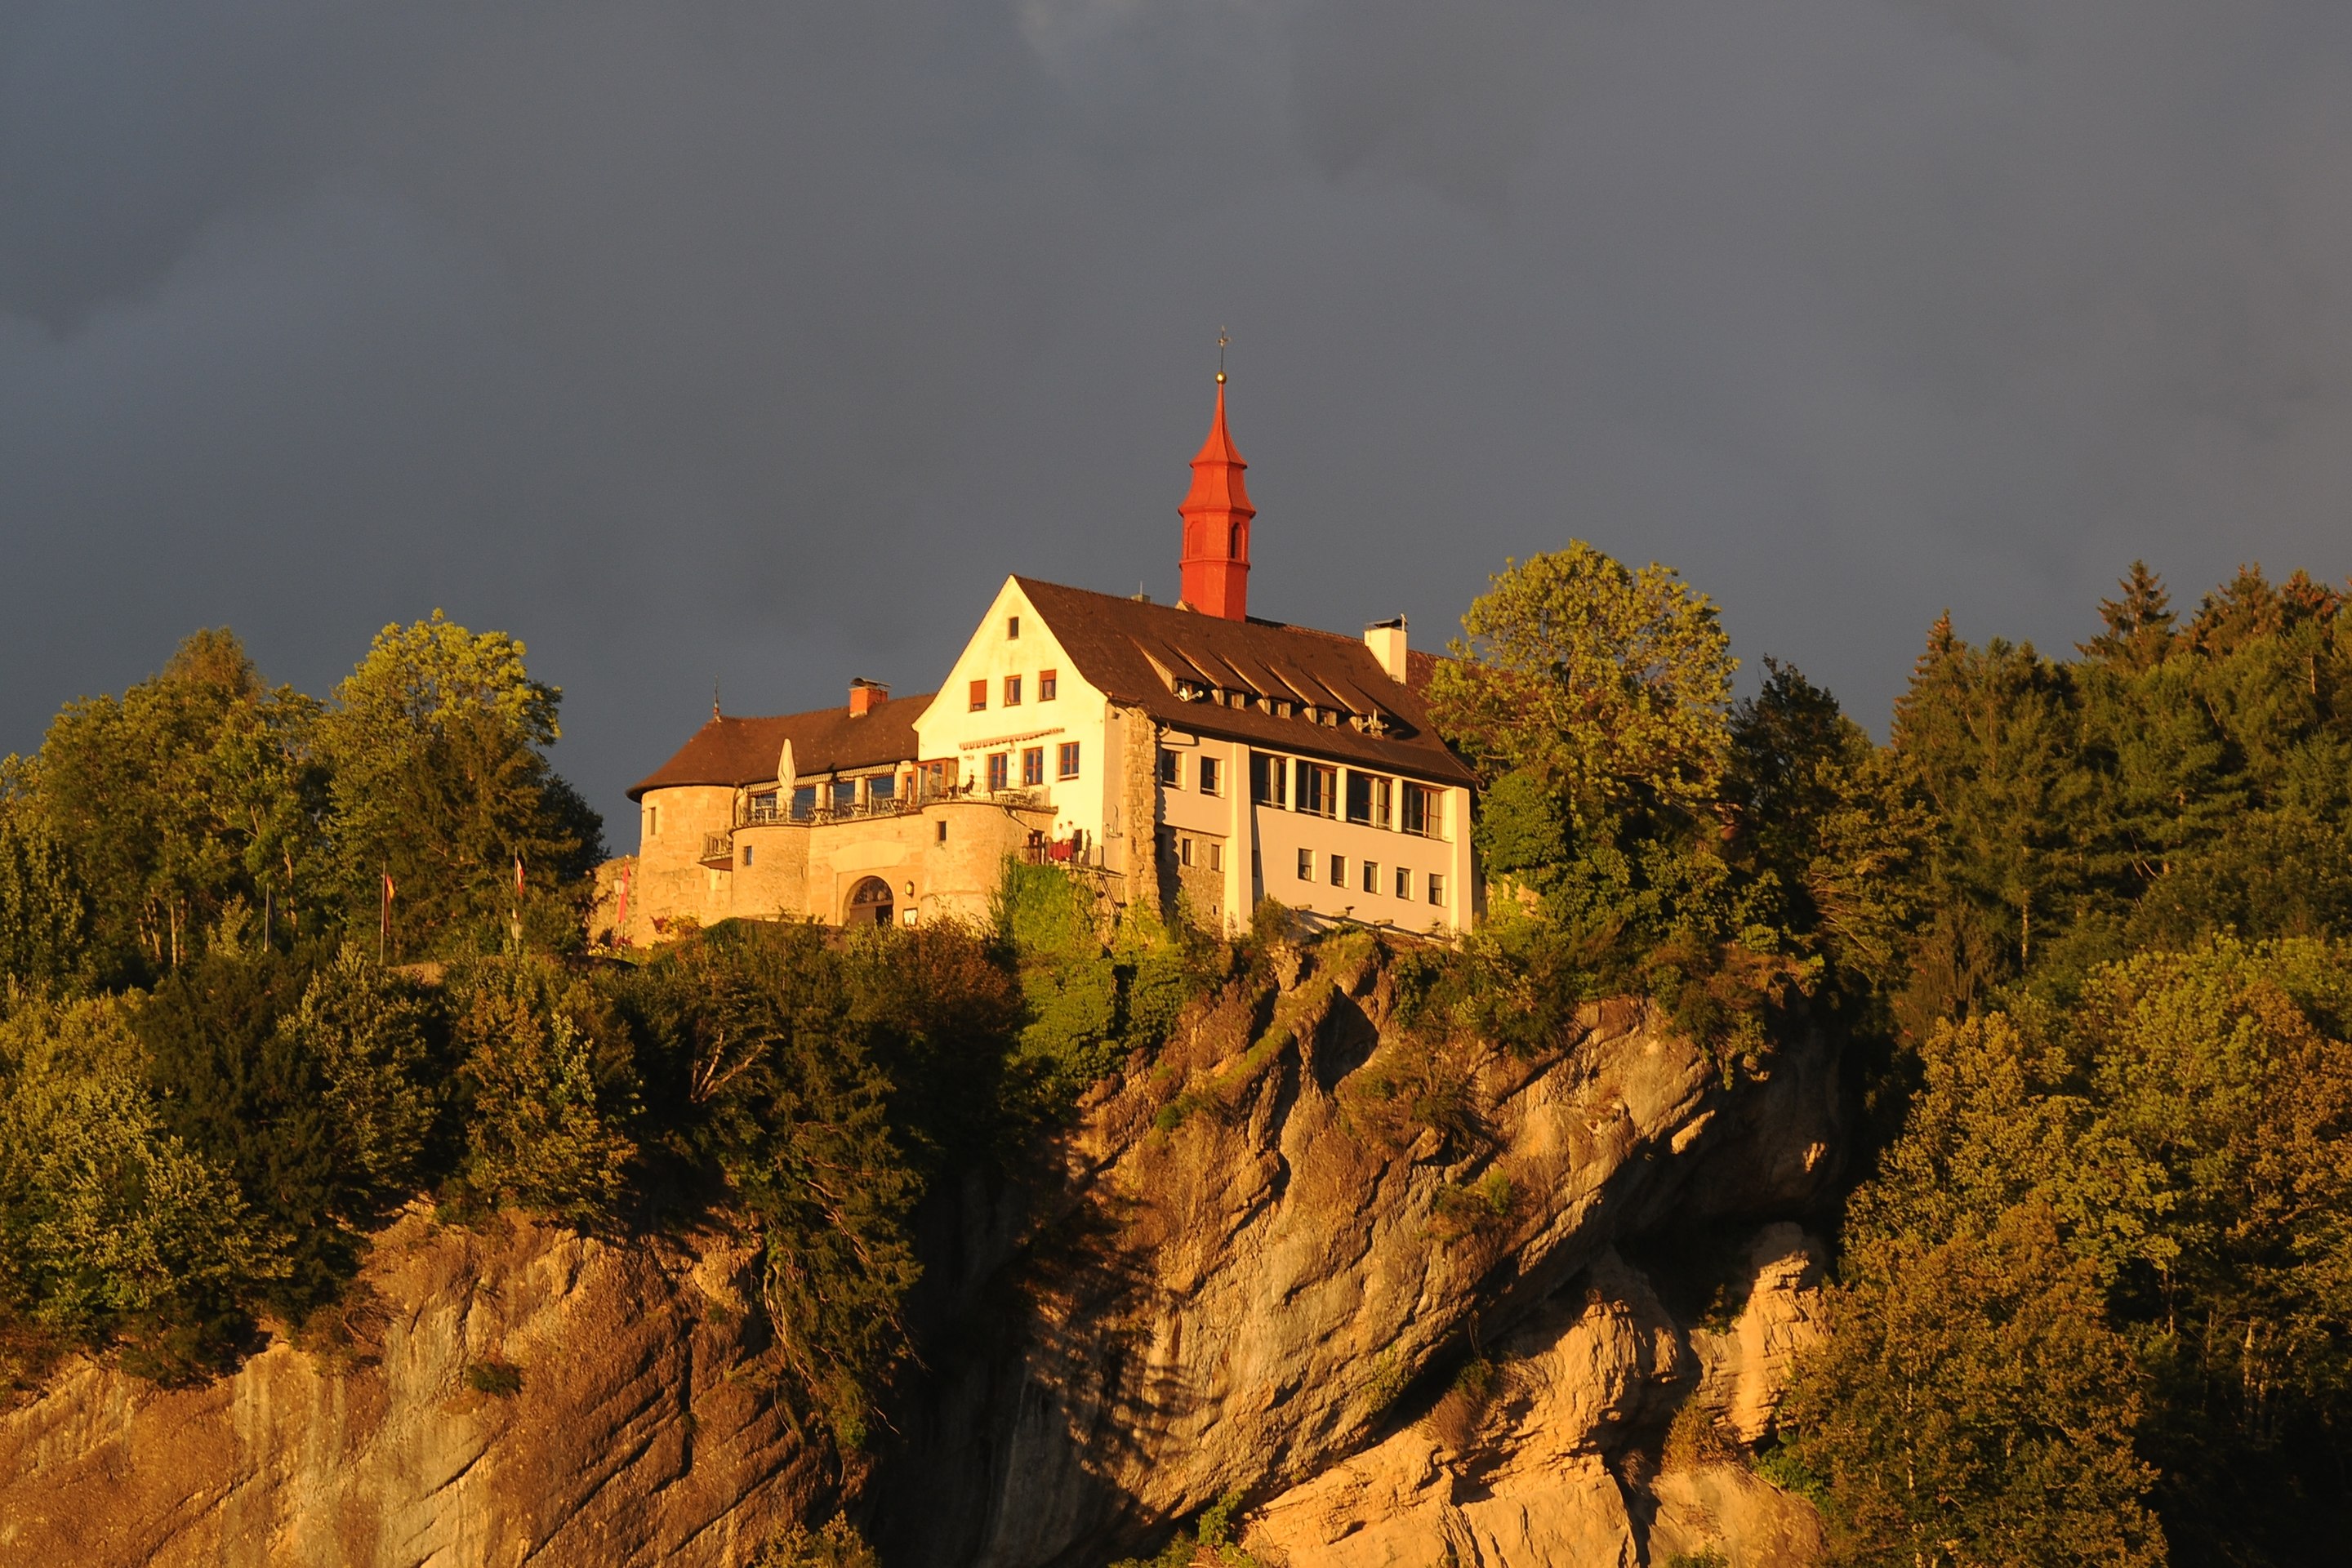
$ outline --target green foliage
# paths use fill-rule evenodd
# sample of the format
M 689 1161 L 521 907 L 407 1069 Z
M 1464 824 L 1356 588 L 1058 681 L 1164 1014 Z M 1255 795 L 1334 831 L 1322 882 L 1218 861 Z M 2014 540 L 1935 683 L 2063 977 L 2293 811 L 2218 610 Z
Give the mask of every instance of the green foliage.
M 1013 956 L 1028 1017 L 1021 1037 L 1024 1061 L 1050 1096 L 1067 1102 L 1137 1049 L 1150 1049 L 1169 1037 L 1182 1012 L 1230 967 L 1224 949 L 1181 924 L 1171 928 L 1139 909 L 1129 909 L 1105 940 L 1108 918 L 1091 888 L 1059 868 L 1008 860 L 993 900 L 993 922 L 999 939 Z
M 215 945 L 231 908 L 267 914 L 272 929 L 289 933 L 318 929 L 315 899 L 324 797 L 308 747 L 318 705 L 289 688 L 267 689 L 235 637 L 223 628 L 190 636 L 160 674 L 117 697 L 89 698 L 68 706 L 52 723 L 41 752 L 35 801 L 90 900 L 94 938 L 108 967 L 163 971 Z
M 375 928 L 383 874 L 396 884 L 394 938 L 401 957 L 495 952 L 509 944 L 510 922 L 520 917 L 528 943 L 538 949 L 579 947 L 590 873 L 603 853 L 601 821 L 572 787 L 551 771 L 542 752 L 557 740 L 560 692 L 527 675 L 523 644 L 500 632 L 472 633 L 436 615 L 428 621 L 385 628 L 317 724 L 318 745 L 331 776 L 334 883 L 342 913 L 354 931 Z M 518 901 L 512 871 L 519 856 L 526 868 L 525 889 Z
M 358 1216 L 406 1197 L 422 1184 L 427 1143 L 445 1108 L 438 1084 L 443 1024 L 423 986 L 404 974 L 381 967 L 356 947 L 349 946 L 313 976 L 295 1011 L 277 1026 L 297 1041 L 299 1054 L 317 1064 L 324 1105 L 339 1141 L 339 1159 L 348 1190 L 345 1212 Z
M 923 1183 L 891 1122 L 891 1081 L 875 1059 L 883 1050 L 921 1058 L 908 1037 L 939 1016 L 902 991 L 859 996 L 845 968 L 873 973 L 900 953 L 937 973 L 970 951 L 936 933 L 875 932 L 891 953 L 862 953 L 850 963 L 813 928 L 734 926 L 671 949 L 638 973 L 625 1000 L 679 1147 L 720 1170 L 759 1222 L 766 1243 L 765 1298 L 788 1363 L 846 1447 L 857 1447 L 873 1416 L 882 1385 L 909 1349 L 899 1307 L 919 1272 L 906 1221 Z
M 520 1393 L 523 1382 L 520 1368 L 498 1359 L 471 1363 L 466 1370 L 467 1385 L 475 1392 L 495 1398 L 513 1398 Z
M 2011 1310 L 2062 1316 L 2082 1342 L 2069 1367 L 2122 1365 L 2092 1384 L 2044 1379 L 2049 1421 L 2113 1446 L 2132 1442 L 2143 1464 L 2134 1497 L 2152 1496 L 2176 1550 L 2197 1561 L 2300 1562 L 2343 1528 L 2339 1423 L 2352 1394 L 2352 1050 L 2342 1036 L 2352 1011 L 2352 952 L 2308 940 L 2254 946 L 2223 939 L 2186 953 L 2150 952 L 2092 972 L 2067 1009 L 2032 1003 L 1938 1029 L 1922 1047 L 1922 1077 L 1900 1138 L 1850 1206 L 1845 1283 L 1830 1358 L 1801 1380 L 1794 1453 L 1864 1529 L 1889 1452 L 1850 1424 L 1871 1401 L 1902 1398 L 1945 1415 L 1972 1407 L 1983 1380 L 2029 1381 L 2058 1353 L 2032 1342 L 1996 1339 L 1955 1345 L 1956 1362 L 1931 1401 L 1917 1394 L 1927 1375 L 1892 1341 L 1937 1311 L 1956 1269 L 2006 1268 L 2017 1282 Z M 1955 1506 L 2017 1507 L 2000 1474 L 1962 1454 L 1944 1488 Z M 1937 1427 L 1938 1444 L 1990 1441 Z M 1994 1243 L 2005 1224 L 2034 1243 Z M 1881 1471 L 1857 1469 L 1864 1450 L 1880 1453 Z
M 357 1264 L 357 1223 L 373 1214 L 372 1184 L 347 1146 L 327 1100 L 324 1068 L 306 1037 L 280 1026 L 294 1016 L 311 984 L 311 966 L 305 956 L 214 952 L 171 973 L 131 1014 L 168 1124 L 184 1142 L 232 1172 L 247 1202 L 288 1238 L 290 1271 L 258 1295 L 258 1305 L 295 1321 L 341 1289 Z
M 1896 1237 L 1852 1254 L 1827 1349 L 1808 1361 L 1781 1417 L 1799 1460 L 1827 1481 L 1835 1561 L 1873 1564 L 2158 1563 L 2166 1560 L 2162 1532 L 2142 1503 L 2155 1476 L 2132 1452 L 2138 1411 L 2137 1375 L 2126 1341 L 2103 1322 L 2095 1268 L 2066 1253 L 2049 1209 L 2028 1204 L 2000 1214 L 1988 1230 L 1967 1229 L 1935 1245 Z
M 83 989 L 94 977 L 93 926 L 89 900 L 68 848 L 41 815 L 32 784 L 33 773 L 21 759 L 11 757 L 0 762 L 0 1008 L 16 997 L 57 997 Z
M 1261 1562 L 1234 1541 L 1234 1520 L 1244 1500 L 1241 1491 L 1229 1492 L 1202 1511 L 1192 1530 L 1178 1529 L 1160 1552 L 1150 1559 L 1128 1559 L 1113 1564 L 1113 1568 L 1263 1568 Z
M 456 982 L 455 1041 L 463 1064 L 459 1076 L 471 1099 L 465 1179 L 473 1189 L 583 1227 L 595 1227 L 613 1220 L 621 1206 L 636 1146 L 625 1129 L 635 1108 L 635 1075 L 626 1047 L 598 996 L 543 958 L 484 959 Z
M 762 1547 L 746 1568 L 879 1568 L 879 1558 L 853 1524 L 837 1514 L 816 1531 L 797 1524 Z
M 1440 729 L 1491 778 L 1515 770 L 1533 773 L 1559 794 L 1581 823 L 1608 820 L 1629 801 L 1688 812 L 1702 809 L 1715 795 L 1726 762 L 1730 677 L 1736 667 L 1712 603 L 1660 564 L 1632 571 L 1580 541 L 1563 551 L 1508 563 L 1464 616 L 1465 638 L 1452 646 L 1456 658 L 1441 665 L 1429 690 L 1433 714 Z
M 95 1000 L 62 1009 L 29 1005 L 0 1026 L 0 1309 L 46 1326 L 75 1342 L 95 1346 L 119 1337 L 129 1341 L 148 1370 L 172 1375 L 223 1354 L 243 1333 L 246 1293 L 283 1279 L 289 1272 L 283 1233 L 250 1209 L 229 1171 L 171 1131 L 142 1071 L 143 1052 L 120 1003 Z

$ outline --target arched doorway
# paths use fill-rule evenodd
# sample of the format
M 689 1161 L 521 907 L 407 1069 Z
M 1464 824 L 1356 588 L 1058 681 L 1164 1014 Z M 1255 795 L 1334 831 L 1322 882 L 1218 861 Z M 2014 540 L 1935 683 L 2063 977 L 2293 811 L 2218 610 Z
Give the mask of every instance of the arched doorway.
M 881 878 L 867 877 L 856 883 L 851 890 L 842 922 L 845 927 L 869 925 L 889 926 L 892 922 L 894 902 L 890 885 Z

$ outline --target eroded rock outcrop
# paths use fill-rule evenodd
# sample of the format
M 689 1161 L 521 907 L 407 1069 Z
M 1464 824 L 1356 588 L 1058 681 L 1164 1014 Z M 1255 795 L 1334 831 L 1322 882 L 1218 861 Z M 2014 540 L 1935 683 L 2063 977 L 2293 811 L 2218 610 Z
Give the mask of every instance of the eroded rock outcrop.
M 1810 1508 L 1760 1480 L 1721 1443 L 1677 1446 L 1668 1438 L 1683 1411 L 1732 1427 L 1731 1410 L 1777 1403 L 1780 1363 L 1746 1358 L 1741 1347 L 1769 1339 L 1782 1356 L 1802 1344 L 1813 1308 L 1816 1246 L 1790 1225 L 1763 1230 L 1747 1249 L 1759 1259 L 1744 1307 L 1728 1333 L 1677 1324 L 1643 1275 L 1610 1250 L 1538 1309 L 1422 1418 L 1256 1510 L 1244 1543 L 1256 1555 L 1299 1568 L 1416 1568 L 1450 1561 L 1467 1568 L 1549 1568 L 1552 1564 L 1630 1565 L 1714 1552 L 1733 1568 L 1798 1568 L 1819 1560 L 1822 1539 Z
M 961 1283 L 932 1282 L 930 1377 L 908 1405 L 863 1511 L 894 1563 L 1080 1568 L 1147 1543 L 1168 1523 L 1236 1490 L 1255 1501 L 1310 1496 L 1287 1509 L 1396 1522 L 1401 1563 L 1438 1540 L 1465 1563 L 1549 1563 L 1540 1540 L 1606 1541 L 1638 1563 L 1650 1535 L 1701 1537 L 1732 1517 L 1796 1505 L 1739 1472 L 1628 1490 L 1604 1433 L 1664 1409 L 1643 1389 L 1686 1399 L 1707 1376 L 1744 1423 L 1769 1417 L 1773 1373 L 1804 1310 L 1758 1304 L 1716 1344 L 1673 1324 L 1612 1245 L 1681 1224 L 1792 1213 L 1829 1179 L 1835 1129 L 1832 1063 L 1820 1045 L 1784 1049 L 1767 1078 L 1730 1083 L 1706 1054 L 1640 1004 L 1589 1006 L 1574 1038 L 1541 1054 L 1420 1048 L 1394 1026 L 1392 978 L 1368 943 L 1328 943 L 1271 999 L 1239 993 L 1159 1060 L 1099 1091 L 1071 1145 L 1063 1202 L 1042 1228 L 1014 1237 L 979 1207 L 964 1216 Z M 1511 1416 L 1469 1471 L 1418 1428 L 1392 1429 L 1472 1348 L 1509 1338 L 1528 1352 Z M 1516 1477 L 1510 1509 L 1436 1525 L 1423 1503 Z M 1334 1544 L 1307 1528 L 1266 1523 L 1301 1568 Z M 1330 1562 L 1390 1562 L 1370 1546 Z M 1018 1245 L 992 1255 L 992 1233 Z
M 330 1356 L 276 1343 L 208 1386 L 167 1391 L 93 1362 L 76 1364 L 38 1399 L 0 1416 L 0 1561 L 91 1565 L 402 1568 L 418 1564 L 736 1564 L 774 1529 L 832 1500 L 830 1468 L 766 1393 L 751 1252 L 720 1234 L 624 1247 L 506 1218 L 476 1232 L 442 1227 L 417 1212 L 379 1236 L 354 1300 L 358 1343 Z

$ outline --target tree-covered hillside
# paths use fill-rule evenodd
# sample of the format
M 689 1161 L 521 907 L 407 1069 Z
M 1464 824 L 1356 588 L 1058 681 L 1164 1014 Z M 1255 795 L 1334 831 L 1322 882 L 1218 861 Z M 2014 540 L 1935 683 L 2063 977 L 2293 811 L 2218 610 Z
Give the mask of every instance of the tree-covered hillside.
M 1803 1361 L 1778 1433 L 1749 1461 L 1820 1505 L 1840 1561 L 1877 1565 L 2323 1562 L 2352 1521 L 2352 622 L 2336 590 L 2247 569 L 2185 613 L 2137 566 L 2066 658 L 1935 626 L 1882 746 L 1795 668 L 1769 662 L 1745 700 L 1713 603 L 1664 566 L 1632 570 L 1580 544 L 1507 567 L 1475 605 L 1431 694 L 1439 726 L 1486 784 L 1475 836 L 1490 882 L 1487 918 L 1456 950 L 1401 941 L 1388 959 L 1422 1076 L 1396 1083 L 1397 1116 L 1475 1123 L 1445 1062 L 1461 1042 L 1536 1054 L 1570 1040 L 1579 1003 L 1645 993 L 1708 1048 L 1726 1083 L 1765 1078 L 1801 1034 L 1840 1040 L 1850 1076 L 1849 1190 L 1818 1219 L 1837 1247 L 1827 1341 Z M 520 643 L 435 620 L 387 630 L 328 699 L 268 686 L 227 632 L 199 632 L 152 680 L 60 711 L 39 754 L 0 772 L 0 1380 L 23 1387 L 77 1349 L 171 1380 L 211 1377 L 274 1332 L 334 1354 L 371 1232 L 415 1201 L 460 1226 L 509 1207 L 615 1236 L 727 1210 L 758 1235 L 785 1398 L 845 1454 L 877 1441 L 895 1381 L 920 1375 L 906 1321 L 924 1195 L 971 1177 L 1019 1184 L 1103 1077 L 1149 1067 L 1203 997 L 1263 992 L 1281 952 L 1317 940 L 1272 903 L 1237 941 L 1104 902 L 1058 870 L 1011 865 L 990 921 L 857 933 L 736 922 L 640 952 L 592 952 L 584 929 L 600 825 L 551 765 L 559 694 L 529 677 Z

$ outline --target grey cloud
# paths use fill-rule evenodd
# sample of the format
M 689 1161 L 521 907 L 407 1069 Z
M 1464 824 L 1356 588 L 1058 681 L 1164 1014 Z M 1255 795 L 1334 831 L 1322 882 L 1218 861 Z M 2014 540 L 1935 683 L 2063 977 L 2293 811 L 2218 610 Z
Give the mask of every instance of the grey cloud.
M 1018 569 L 1122 591 L 1172 586 L 1175 505 L 1205 416 L 1214 330 L 1233 327 L 1234 427 L 1262 510 L 1255 605 L 1341 630 L 1402 609 L 1434 641 L 1500 561 L 1584 535 L 1625 556 L 1672 560 L 1722 602 L 1743 654 L 1791 657 L 1877 723 L 1935 611 L 1951 604 L 1964 632 L 2072 641 L 2109 578 L 2141 553 L 2190 594 L 2247 557 L 2344 576 L 2352 370 L 2352 16 L 2321 4 L 2028 5 L 1954 0 L 1424 5 L 1273 0 L 1038 0 L 894 5 L 20 5 L 0 22 L 0 749 L 29 749 L 58 701 L 146 674 L 195 625 L 236 624 L 272 673 L 324 690 L 381 624 L 433 609 L 518 632 L 568 695 L 562 762 L 607 809 L 697 721 L 715 675 L 738 711 L 832 701 L 850 674 L 927 685 L 1001 574 Z

